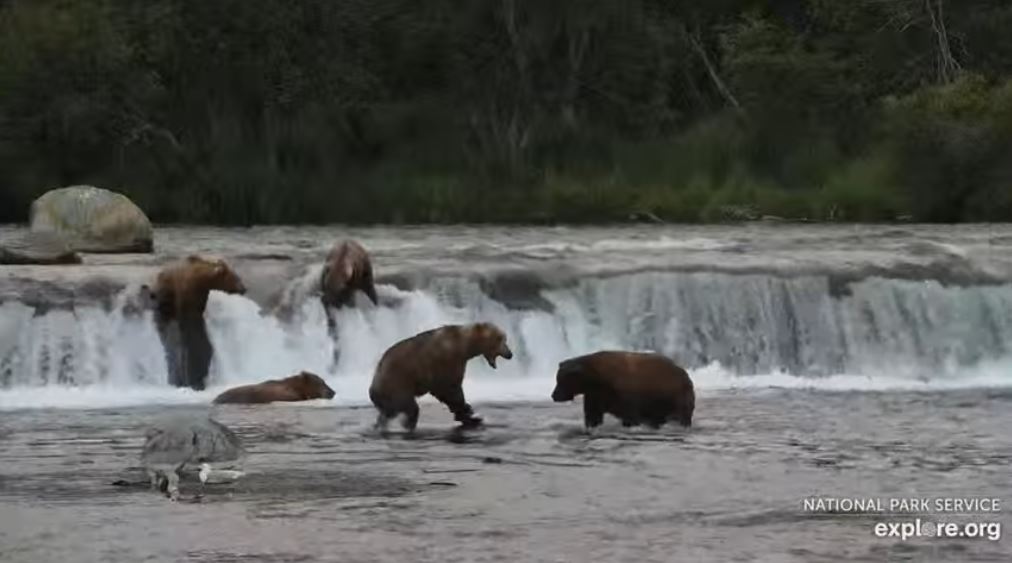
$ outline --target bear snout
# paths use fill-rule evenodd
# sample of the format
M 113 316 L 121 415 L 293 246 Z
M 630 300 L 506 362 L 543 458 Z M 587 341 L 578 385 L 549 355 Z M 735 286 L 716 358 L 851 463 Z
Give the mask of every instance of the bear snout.
M 560 387 L 556 387 L 553 391 L 551 397 L 554 402 L 564 402 L 569 401 L 573 399 L 573 395 L 570 393 L 568 393 Z

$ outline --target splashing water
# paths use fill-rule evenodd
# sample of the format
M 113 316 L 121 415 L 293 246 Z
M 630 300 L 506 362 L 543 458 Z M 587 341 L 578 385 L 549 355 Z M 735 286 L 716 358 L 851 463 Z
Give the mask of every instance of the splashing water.
M 368 404 L 367 389 L 375 366 L 385 349 L 399 340 L 442 324 L 491 321 L 505 329 L 516 357 L 494 370 L 477 360 L 469 364 L 464 390 L 473 401 L 546 400 L 553 386 L 555 366 L 565 358 L 602 349 L 655 350 L 669 355 L 689 368 L 699 389 L 806 387 L 834 390 L 938 389 L 1012 385 L 1012 286 L 944 287 L 938 283 L 871 278 L 850 285 L 848 293 L 834 292 L 828 277 L 646 272 L 581 280 L 575 286 L 537 290 L 543 306 L 516 308 L 492 298 L 480 283 L 463 277 L 437 278 L 412 292 L 381 284 L 381 307 L 359 300 L 357 308 L 338 310 L 336 343 L 328 333 L 324 310 L 310 292 L 289 291 L 295 307 L 287 318 L 272 315 L 247 298 L 212 292 L 205 315 L 215 352 L 206 392 L 168 387 L 163 349 L 150 314 L 125 314 L 126 297 L 121 296 L 109 311 L 98 306 L 40 312 L 15 302 L 0 307 L 0 408 L 56 406 L 79 407 L 163 403 L 205 402 L 226 387 L 290 375 L 304 369 L 324 375 L 342 404 Z M 305 278 L 291 282 L 305 287 Z

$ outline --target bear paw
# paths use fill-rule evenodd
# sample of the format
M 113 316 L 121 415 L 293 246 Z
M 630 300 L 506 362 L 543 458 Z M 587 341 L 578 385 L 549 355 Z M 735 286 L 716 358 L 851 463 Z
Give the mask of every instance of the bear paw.
M 471 416 L 460 420 L 461 426 L 463 428 L 467 428 L 467 429 L 479 427 L 483 425 L 483 418 L 475 416 Z

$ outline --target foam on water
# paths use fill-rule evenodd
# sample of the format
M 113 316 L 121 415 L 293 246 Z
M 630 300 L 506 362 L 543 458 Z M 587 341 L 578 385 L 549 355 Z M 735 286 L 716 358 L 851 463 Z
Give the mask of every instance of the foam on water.
M 699 396 L 735 390 L 796 389 L 832 392 L 857 391 L 945 391 L 961 389 L 1012 387 L 1008 377 L 1012 370 L 1012 361 L 1004 361 L 952 380 L 921 380 L 885 375 L 838 375 L 816 378 L 779 373 L 751 375 L 737 375 L 715 364 L 689 371 Z M 164 385 L 136 385 L 128 388 L 107 384 L 83 386 L 56 385 L 7 389 L 0 391 L 0 410 L 46 408 L 91 409 L 121 408 L 155 404 L 164 405 L 209 404 L 215 396 L 234 384 L 214 385 L 203 391 L 175 388 Z M 554 373 L 526 374 L 516 378 L 475 376 L 480 360 L 475 360 L 469 367 L 464 386 L 466 395 L 472 403 L 547 402 L 554 384 Z M 275 407 L 325 408 L 368 405 L 367 391 L 371 373 L 324 374 L 328 383 L 338 393 L 334 400 L 318 400 L 295 403 L 275 403 Z M 435 403 L 434 399 L 428 396 L 419 399 L 423 403 Z
M 550 255 L 566 253 L 617 252 L 630 252 L 659 251 L 680 249 L 687 250 L 722 250 L 740 246 L 736 241 L 720 241 L 709 238 L 700 237 L 680 238 L 662 236 L 655 239 L 646 240 L 632 239 L 607 239 L 593 242 L 589 244 L 580 244 L 565 242 L 545 242 L 527 245 L 520 248 L 519 252 L 535 255 Z M 454 250 L 468 249 L 465 247 Z
M 206 392 L 168 387 L 164 353 L 150 313 L 127 314 L 123 299 L 109 311 L 96 306 L 41 312 L 14 302 L 0 307 L 0 408 L 94 408 L 152 404 L 207 403 L 223 389 L 309 370 L 324 376 L 337 393 L 336 400 L 308 402 L 309 407 L 368 404 L 367 390 L 376 362 L 391 344 L 425 330 L 449 323 L 491 321 L 505 329 L 516 357 L 493 370 L 479 358 L 470 362 L 464 390 L 472 402 L 548 400 L 559 360 L 603 349 L 655 350 L 668 354 L 689 369 L 701 394 L 731 389 L 800 388 L 827 390 L 934 390 L 1012 386 L 1012 286 L 953 288 L 934 283 L 871 279 L 851 285 L 847 291 L 836 295 L 825 277 L 781 278 L 757 275 L 644 273 L 583 281 L 572 287 L 540 290 L 548 310 L 512 308 L 487 296 L 478 283 L 465 278 L 447 278 L 412 292 L 381 285 L 379 308 L 360 297 L 357 307 L 337 312 L 337 344 L 327 332 L 324 312 L 312 294 L 294 290 L 292 314 L 278 318 L 245 297 L 212 293 L 205 316 L 215 351 Z

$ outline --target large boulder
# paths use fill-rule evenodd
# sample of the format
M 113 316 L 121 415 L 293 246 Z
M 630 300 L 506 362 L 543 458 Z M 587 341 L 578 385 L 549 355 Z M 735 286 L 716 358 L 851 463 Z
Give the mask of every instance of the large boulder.
M 151 223 L 145 213 L 127 197 L 118 193 L 90 186 L 73 186 L 49 191 L 34 201 L 30 209 L 31 230 L 35 233 L 55 233 L 66 239 L 73 250 L 94 253 L 108 253 L 153 252 L 153 235 Z
M 73 250 L 62 237 L 54 233 L 27 233 L 23 235 L 0 240 L 0 264 L 8 265 L 41 264 L 81 264 L 81 258 Z

